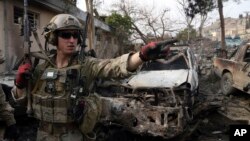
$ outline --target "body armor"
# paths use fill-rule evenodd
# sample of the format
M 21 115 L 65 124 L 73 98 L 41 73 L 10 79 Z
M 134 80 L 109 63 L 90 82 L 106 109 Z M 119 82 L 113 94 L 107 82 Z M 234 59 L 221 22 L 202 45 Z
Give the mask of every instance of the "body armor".
M 66 123 L 73 122 L 71 112 L 72 106 L 74 103 L 77 95 L 78 93 L 79 95 L 81 87 L 80 89 L 78 85 L 79 82 L 76 75 L 79 74 L 80 70 L 80 65 L 75 65 L 70 67 L 58 69 L 52 68 L 47 68 L 43 73 L 40 79 L 39 86 L 32 92 L 33 96 L 33 107 L 34 113 L 36 118 L 41 120 L 43 121 L 55 123 Z M 72 76 L 71 71 L 74 71 L 74 75 L 76 76 Z

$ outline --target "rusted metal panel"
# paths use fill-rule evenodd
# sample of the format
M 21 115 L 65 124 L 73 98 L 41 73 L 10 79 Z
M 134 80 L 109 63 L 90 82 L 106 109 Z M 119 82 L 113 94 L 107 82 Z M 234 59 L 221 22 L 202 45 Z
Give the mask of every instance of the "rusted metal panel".
M 215 58 L 213 62 L 215 72 L 218 76 L 222 76 L 223 72 L 225 71 L 229 71 L 233 72 L 235 66 L 234 63 L 236 61 L 227 61 L 227 59 L 219 58 Z
M 240 47 L 232 58 L 228 59 L 219 58 L 215 58 L 213 62 L 214 68 L 214 72 L 219 76 L 222 78 L 222 86 L 233 87 L 250 94 L 250 45 L 247 44 L 247 45 Z M 232 78 L 229 78 L 233 80 L 231 80 L 226 82 L 227 77 L 223 78 L 226 73 L 228 73 L 230 74 Z M 248 56 L 249 53 L 249 58 Z

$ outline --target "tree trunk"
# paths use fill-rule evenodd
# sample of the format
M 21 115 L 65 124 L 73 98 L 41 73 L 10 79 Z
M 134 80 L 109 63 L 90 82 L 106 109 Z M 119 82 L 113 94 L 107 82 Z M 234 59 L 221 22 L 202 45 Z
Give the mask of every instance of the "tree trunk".
M 94 49 L 95 49 L 94 37 L 95 33 L 94 23 L 93 8 L 93 0 L 85 0 L 87 12 L 89 12 L 90 16 L 89 23 L 86 23 L 86 26 L 88 26 L 88 36 L 87 34 L 89 45 L 88 43 L 89 50 Z
M 201 21 L 199 29 L 199 35 L 200 39 L 203 38 L 203 34 L 202 31 L 203 33 L 203 28 L 205 23 L 207 19 L 207 14 L 203 14 L 202 16 L 201 14 Z
M 225 36 L 225 28 L 224 21 L 223 8 L 223 4 L 222 0 L 217 0 L 218 4 L 218 7 L 220 19 L 221 33 L 221 51 L 220 56 L 224 58 L 226 58 L 226 51 L 227 53 L 226 49 Z

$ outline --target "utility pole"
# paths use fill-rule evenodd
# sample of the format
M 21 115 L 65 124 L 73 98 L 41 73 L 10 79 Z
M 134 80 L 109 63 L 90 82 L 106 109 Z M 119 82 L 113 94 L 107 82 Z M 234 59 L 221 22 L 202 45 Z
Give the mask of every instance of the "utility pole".
M 89 23 L 86 23 L 86 26 L 88 26 L 88 40 L 89 50 L 94 49 L 96 48 L 94 48 L 95 46 L 95 28 L 94 23 L 93 8 L 93 0 L 85 0 L 86 6 L 87 11 L 90 15 Z

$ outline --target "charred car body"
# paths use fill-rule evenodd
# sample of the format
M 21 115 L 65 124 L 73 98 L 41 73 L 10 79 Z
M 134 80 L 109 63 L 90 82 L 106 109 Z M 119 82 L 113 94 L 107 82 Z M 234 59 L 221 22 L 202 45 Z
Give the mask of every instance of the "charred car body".
M 238 48 L 228 59 L 222 58 L 216 57 L 218 58 L 214 58 L 213 64 L 215 73 L 220 77 L 221 77 L 221 85 L 222 93 L 227 95 L 230 94 L 234 93 L 236 89 L 238 89 L 249 94 L 250 94 L 250 45 L 249 43 L 245 45 Z
M 166 139 L 174 137 L 182 133 L 187 125 L 189 121 L 191 121 L 193 117 L 192 112 L 192 107 L 194 103 L 194 98 L 198 91 L 199 86 L 198 81 L 197 64 L 192 50 L 187 46 L 172 46 L 170 56 L 168 59 L 160 59 L 145 63 L 137 74 L 122 82 L 112 81 L 104 81 L 97 89 L 99 94 L 102 95 L 103 105 L 103 112 L 101 116 L 101 124 L 105 124 L 105 126 L 111 126 L 115 125 L 126 129 L 133 133 L 143 135 L 147 135 L 155 137 L 160 137 Z

